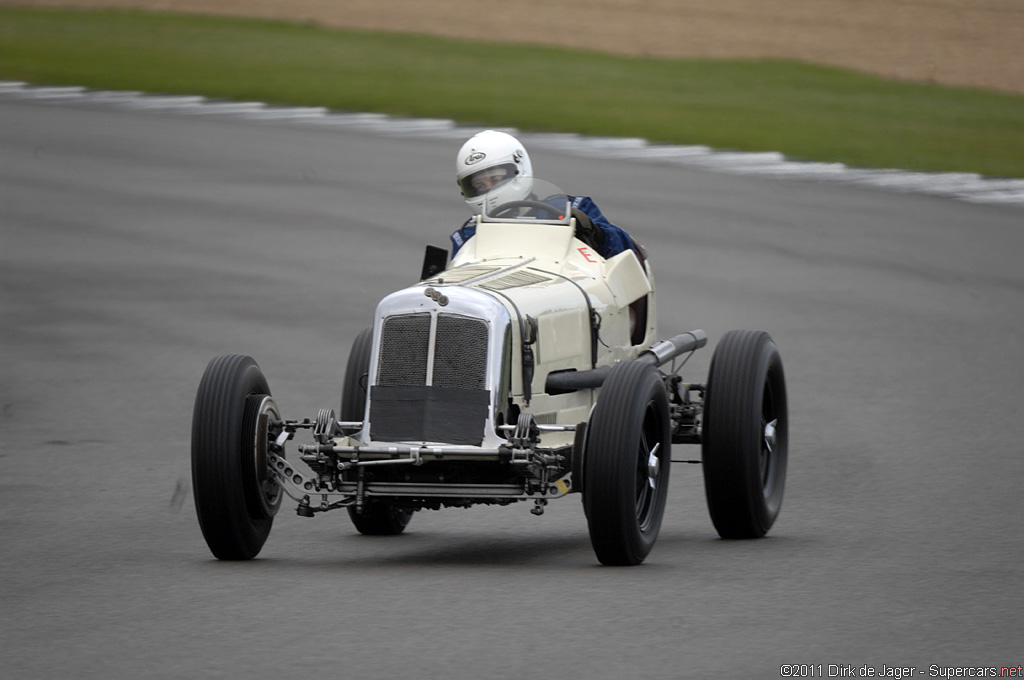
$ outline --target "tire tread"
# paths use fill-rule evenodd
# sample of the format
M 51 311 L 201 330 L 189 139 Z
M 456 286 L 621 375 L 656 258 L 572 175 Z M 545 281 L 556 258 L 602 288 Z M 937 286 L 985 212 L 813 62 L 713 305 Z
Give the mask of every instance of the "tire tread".
M 730 331 L 722 337 L 714 354 L 708 376 L 703 434 L 703 462 L 706 497 L 713 523 L 720 536 L 729 539 L 759 538 L 769 530 L 778 512 L 770 513 L 765 503 L 758 464 L 753 452 L 760 452 L 762 431 L 760 418 L 763 392 L 769 369 L 782 370 L 777 350 L 770 336 L 762 331 Z M 781 454 L 783 477 L 785 468 L 785 450 Z M 781 397 L 785 405 L 784 380 Z
M 588 426 L 587 450 L 584 455 L 584 502 L 593 549 L 600 562 L 606 565 L 636 565 L 643 561 L 653 546 L 660 528 L 669 478 L 671 448 L 667 393 L 655 367 L 636 361 L 617 364 L 606 380 Z M 635 448 L 642 431 L 642 420 L 651 398 L 657 400 L 662 410 L 661 457 L 663 462 L 653 523 L 645 533 L 640 530 L 636 516 L 635 481 Z
M 245 398 L 251 394 L 271 394 L 266 381 L 253 358 L 242 355 L 223 355 L 213 359 L 208 365 L 197 392 L 193 413 L 192 440 L 192 479 L 194 500 L 201 530 L 212 553 L 220 560 L 244 560 L 253 558 L 259 553 L 269 533 L 273 518 L 252 517 L 243 486 L 244 442 L 242 436 Z

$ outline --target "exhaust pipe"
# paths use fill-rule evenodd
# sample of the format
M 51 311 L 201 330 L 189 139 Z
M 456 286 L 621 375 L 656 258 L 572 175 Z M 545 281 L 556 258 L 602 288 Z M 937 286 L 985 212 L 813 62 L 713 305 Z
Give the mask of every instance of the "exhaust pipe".
M 706 345 L 708 339 L 707 334 L 702 330 L 698 329 L 678 335 L 669 340 L 658 342 L 637 357 L 638 361 L 647 361 L 657 366 L 662 365 L 684 353 L 691 352 Z
M 703 330 L 697 329 L 657 343 L 637 357 L 636 361 L 643 361 L 655 366 L 660 366 L 685 353 L 694 351 L 706 345 L 708 338 Z M 580 371 L 568 371 L 549 374 L 545 384 L 545 393 L 550 394 L 561 394 L 583 389 L 593 389 L 601 387 L 613 366 L 604 366 L 595 369 Z

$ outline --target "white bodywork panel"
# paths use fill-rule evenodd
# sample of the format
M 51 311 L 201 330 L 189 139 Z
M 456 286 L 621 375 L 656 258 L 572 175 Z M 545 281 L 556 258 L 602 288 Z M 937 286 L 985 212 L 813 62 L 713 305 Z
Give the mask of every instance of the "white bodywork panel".
M 504 327 L 511 326 L 511 363 L 503 368 L 493 365 L 492 371 L 506 371 L 510 380 L 502 396 L 498 373 L 492 373 L 487 386 L 495 396 L 484 445 L 495 445 L 493 416 L 504 406 L 495 399 L 510 397 L 522 411 L 533 413 L 539 424 L 575 424 L 586 420 L 598 391 L 585 389 L 566 394 L 548 395 L 543 391 L 549 372 L 571 370 L 582 371 L 634 358 L 653 343 L 656 331 L 652 276 L 630 249 L 607 260 L 574 236 L 574 224 L 479 222 L 475 236 L 466 241 L 446 271 L 416 285 L 386 297 L 377 308 L 370 380 L 373 386 L 383 322 L 389 315 L 419 313 L 459 313 L 486 319 L 492 329 L 489 344 L 493 364 L 504 350 Z M 629 304 L 647 296 L 643 341 L 632 345 Z M 533 379 L 525 390 L 523 361 L 524 334 L 533 353 Z M 545 445 L 571 444 L 573 433 L 544 433 Z M 599 321 L 595 339 L 591 318 Z M 369 442 L 365 430 L 362 439 Z

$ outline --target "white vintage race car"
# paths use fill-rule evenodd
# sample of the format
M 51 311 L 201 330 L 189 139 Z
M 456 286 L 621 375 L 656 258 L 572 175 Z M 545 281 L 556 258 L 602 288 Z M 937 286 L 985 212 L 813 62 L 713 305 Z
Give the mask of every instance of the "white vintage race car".
M 763 537 L 781 509 L 787 462 L 788 422 L 784 367 L 771 337 L 765 332 L 730 331 L 718 342 L 705 384 L 683 382 L 675 367 L 678 359 L 707 344 L 701 329 L 656 342 L 654 281 L 650 261 L 630 249 L 607 260 L 579 238 L 566 196 L 549 184 L 542 200 L 515 201 L 478 218 L 477 231 L 445 269 L 446 251 L 429 248 L 421 282 L 385 297 L 377 307 L 372 325 L 357 336 L 348 359 L 339 413 L 322 408 L 315 419 L 285 420 L 256 361 L 244 355 L 214 357 L 202 377 L 194 407 L 192 437 L 193 491 L 201 530 L 212 553 L 219 559 L 251 559 L 260 552 L 285 495 L 295 501 L 302 517 L 344 507 L 362 534 L 401 534 L 416 510 L 531 501 L 538 516 L 549 500 L 581 493 L 592 544 L 600 563 L 631 566 L 644 560 L 657 539 L 666 501 L 673 443 L 700 444 L 708 507 L 717 533 L 726 538 Z M 301 435 L 305 442 L 286 455 L 286 444 Z

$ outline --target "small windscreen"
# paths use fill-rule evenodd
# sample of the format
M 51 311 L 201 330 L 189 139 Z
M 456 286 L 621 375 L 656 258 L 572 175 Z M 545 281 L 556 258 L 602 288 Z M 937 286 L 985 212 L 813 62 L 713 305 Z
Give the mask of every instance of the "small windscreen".
M 569 197 L 557 187 L 549 182 L 533 178 L 531 192 L 526 198 L 494 204 L 489 200 L 485 203 L 482 220 L 494 222 L 518 222 L 523 221 L 553 224 L 569 224 L 571 216 Z

